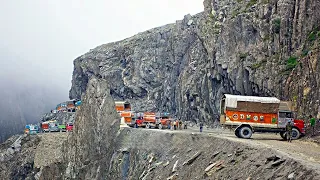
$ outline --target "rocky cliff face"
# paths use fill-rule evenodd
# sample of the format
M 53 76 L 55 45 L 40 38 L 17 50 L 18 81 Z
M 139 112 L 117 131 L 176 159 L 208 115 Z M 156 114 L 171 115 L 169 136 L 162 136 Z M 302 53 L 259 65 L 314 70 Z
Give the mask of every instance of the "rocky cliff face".
M 298 1 L 284 0 L 279 1 L 271 0 L 252 0 L 248 1 L 234 0 L 224 1 L 204 0 L 205 11 L 194 16 L 186 15 L 184 19 L 175 23 L 143 32 L 122 41 L 102 45 L 81 56 L 74 61 L 73 85 L 70 91 L 70 98 L 80 98 L 85 89 L 89 77 L 94 76 L 107 80 L 110 85 L 112 96 L 116 99 L 123 99 L 131 102 L 136 111 L 168 111 L 187 120 L 203 120 L 211 122 L 216 119 L 219 112 L 219 101 L 223 93 L 249 95 L 274 96 L 284 100 L 291 100 L 295 102 L 300 114 L 311 114 L 316 115 L 319 104 L 317 100 L 319 96 L 319 67 L 320 9 L 319 0 L 302 0 Z
M 120 126 L 119 116 L 115 110 L 115 105 L 111 97 L 108 85 L 104 80 L 100 80 L 93 78 L 89 81 L 86 94 L 82 100 L 83 104 L 80 111 L 77 112 L 74 129 L 71 137 L 66 142 L 64 148 L 66 164 L 66 178 L 87 179 L 101 179 L 102 177 L 106 177 L 106 179 L 110 179 L 107 171 L 110 167 L 110 163 L 114 149 L 116 148 L 115 139 L 118 130 Z

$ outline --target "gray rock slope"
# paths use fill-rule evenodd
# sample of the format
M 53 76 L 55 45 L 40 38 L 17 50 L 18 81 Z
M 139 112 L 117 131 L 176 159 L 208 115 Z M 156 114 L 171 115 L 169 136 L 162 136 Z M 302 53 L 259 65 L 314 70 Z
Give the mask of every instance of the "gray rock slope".
M 275 96 L 281 99 L 294 101 L 300 115 L 316 115 L 318 111 L 319 101 L 314 100 L 319 98 L 319 73 L 320 5 L 319 0 L 303 0 L 299 1 L 283 0 L 279 1 L 273 0 L 244 1 L 234 0 L 222 1 L 204 0 L 205 11 L 194 16 L 186 15 L 184 19 L 171 24 L 145 31 L 134 36 L 120 41 L 102 45 L 75 59 L 72 86 L 70 93 L 70 98 L 80 98 L 85 91 L 88 80 L 91 76 L 107 80 L 110 86 L 113 98 L 127 100 L 133 104 L 134 111 L 168 111 L 186 120 L 213 122 L 218 119 L 219 107 L 219 102 L 223 93 L 266 96 Z

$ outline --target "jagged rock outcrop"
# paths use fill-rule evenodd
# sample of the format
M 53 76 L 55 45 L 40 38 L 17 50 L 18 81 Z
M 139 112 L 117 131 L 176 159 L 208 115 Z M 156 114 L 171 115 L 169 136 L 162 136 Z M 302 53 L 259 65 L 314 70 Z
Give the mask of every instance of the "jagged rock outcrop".
M 101 179 L 104 177 L 110 180 L 107 170 L 109 169 L 113 151 L 116 148 L 115 139 L 118 130 L 120 126 L 120 117 L 115 110 L 115 105 L 110 93 L 107 81 L 99 79 L 93 78 L 89 81 L 86 93 L 82 100 L 82 105 L 81 110 L 77 113 L 75 121 L 75 127 L 71 137 L 66 142 L 64 148 L 66 164 L 66 178 L 87 179 Z
M 112 96 L 116 99 L 124 99 L 129 101 L 133 104 L 133 108 L 138 111 L 168 111 L 186 120 L 204 120 L 209 122 L 218 119 L 220 97 L 224 93 L 250 95 L 275 96 L 284 100 L 291 100 L 295 102 L 300 114 L 316 114 L 319 106 L 319 90 L 318 86 L 319 82 L 319 62 L 320 16 L 320 0 L 311 0 L 291 1 L 287 0 L 277 1 L 273 0 L 265 1 L 238 1 L 234 0 L 226 1 L 204 0 L 205 11 L 194 16 L 186 15 L 183 20 L 172 24 L 146 31 L 124 40 L 99 46 L 74 61 L 74 70 L 70 98 L 80 98 L 85 89 L 89 78 L 95 76 L 108 81 L 110 85 Z

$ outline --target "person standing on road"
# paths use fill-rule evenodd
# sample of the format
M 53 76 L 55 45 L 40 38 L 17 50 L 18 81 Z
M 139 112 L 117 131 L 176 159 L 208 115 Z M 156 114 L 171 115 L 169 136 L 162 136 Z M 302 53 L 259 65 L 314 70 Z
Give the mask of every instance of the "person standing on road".
M 184 125 L 184 129 L 187 129 L 187 122 L 185 120 Z
M 172 123 L 174 123 L 174 130 L 178 129 L 177 128 L 177 121 L 176 120 Z
M 183 121 L 179 120 L 179 129 L 182 130 L 182 122 Z
M 202 132 L 203 128 L 203 122 L 200 122 L 200 132 Z
M 309 116 L 310 120 L 310 124 L 312 131 L 312 136 L 314 136 L 315 124 L 315 118 L 312 117 L 312 115 Z
M 287 141 L 290 142 L 292 141 L 292 123 L 290 119 L 287 123 L 286 127 L 286 131 Z

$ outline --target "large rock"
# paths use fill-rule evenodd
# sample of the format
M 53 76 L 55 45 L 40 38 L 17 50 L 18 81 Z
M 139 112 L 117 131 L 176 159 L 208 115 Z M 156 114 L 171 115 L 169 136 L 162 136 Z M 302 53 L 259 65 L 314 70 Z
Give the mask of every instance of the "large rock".
M 111 159 L 113 150 L 116 146 L 115 144 L 117 131 L 119 130 L 120 122 L 120 118 L 115 109 L 115 105 L 110 93 L 107 82 L 104 80 L 93 77 L 88 84 L 85 95 L 82 100 L 82 105 L 81 110 L 77 112 L 74 128 L 72 135 L 65 143 L 64 151 L 65 159 L 67 164 L 66 175 L 67 178 L 94 179 L 100 179 L 103 177 L 109 177 L 107 171 L 109 168 L 109 163 Z
M 223 93 L 266 96 L 276 96 L 281 99 L 295 101 L 300 113 L 316 113 L 320 101 L 312 101 L 319 98 L 319 66 L 317 62 L 319 55 L 317 48 L 319 44 L 319 35 L 320 9 L 318 1 L 251 1 L 218 1 L 204 0 L 205 11 L 194 16 L 187 15 L 184 19 L 175 23 L 149 30 L 124 40 L 99 46 L 75 60 L 70 98 L 79 98 L 85 92 L 89 77 L 94 76 L 107 80 L 110 85 L 111 93 L 114 98 L 127 100 L 133 104 L 133 109 L 137 111 L 167 111 L 184 119 L 193 121 L 204 120 L 210 123 L 218 119 L 220 99 Z M 303 95 L 303 90 L 308 87 L 312 89 Z

